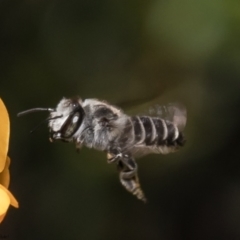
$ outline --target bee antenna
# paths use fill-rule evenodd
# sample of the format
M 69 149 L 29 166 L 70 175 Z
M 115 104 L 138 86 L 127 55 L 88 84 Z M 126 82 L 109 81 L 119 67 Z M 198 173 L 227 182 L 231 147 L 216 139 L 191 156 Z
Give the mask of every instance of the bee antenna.
M 16 115 L 19 117 L 20 117 L 29 113 L 42 111 L 46 111 L 51 112 L 55 111 L 55 109 L 49 108 L 34 108 L 32 109 L 26 110 L 21 112 Z

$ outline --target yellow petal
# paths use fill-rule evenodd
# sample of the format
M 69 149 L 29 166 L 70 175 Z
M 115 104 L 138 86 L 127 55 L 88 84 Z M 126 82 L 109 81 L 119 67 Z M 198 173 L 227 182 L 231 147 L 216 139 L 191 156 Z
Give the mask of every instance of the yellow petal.
M 1 215 L 0 218 L 0 224 L 2 222 L 6 214 L 7 213 L 5 213 Z
M 6 159 L 5 168 L 9 168 L 11 160 L 9 156 L 7 156 Z
M 10 179 L 9 164 L 10 166 L 10 159 L 7 155 L 7 158 L 5 166 L 3 170 L 0 174 L 0 184 L 1 184 L 6 188 L 8 188 L 9 187 Z
M 1 216 L 6 213 L 7 210 L 10 204 L 10 198 L 6 191 L 0 188 L 0 216 Z
M 19 206 L 18 202 L 17 201 L 10 191 L 0 184 L 0 190 L 1 190 L 5 191 L 8 196 L 10 200 L 10 203 L 13 207 L 18 208 Z M 0 200 L 1 202 L 1 198 L 0 196 Z
M 10 125 L 8 113 L 6 108 L 4 104 L 0 98 L 0 173 L 4 169 L 6 158 L 8 150 L 9 139 L 10 131 Z

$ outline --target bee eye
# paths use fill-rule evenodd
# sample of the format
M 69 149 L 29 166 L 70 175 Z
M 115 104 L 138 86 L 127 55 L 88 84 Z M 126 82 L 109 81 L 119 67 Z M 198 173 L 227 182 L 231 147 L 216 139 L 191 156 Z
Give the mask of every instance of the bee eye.
M 69 117 L 66 121 L 61 130 L 61 133 L 64 138 L 66 138 L 70 137 L 76 132 L 80 125 L 82 120 L 81 116 L 79 112 L 76 112 L 74 115 L 70 116 Z
M 77 103 L 71 103 L 72 107 L 74 108 L 62 126 L 60 130 L 62 139 L 63 138 L 69 138 L 73 136 L 74 134 L 79 128 L 83 120 L 84 114 L 84 112 L 80 105 Z
M 79 117 L 79 115 L 75 115 L 72 119 L 72 123 L 76 123 L 78 121 Z

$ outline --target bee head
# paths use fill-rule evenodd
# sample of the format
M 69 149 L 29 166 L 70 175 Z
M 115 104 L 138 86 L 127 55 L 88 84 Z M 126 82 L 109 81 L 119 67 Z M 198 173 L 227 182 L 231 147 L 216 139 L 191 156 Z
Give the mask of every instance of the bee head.
M 73 136 L 77 131 L 81 125 L 82 122 L 85 114 L 83 109 L 82 106 L 82 102 L 80 98 L 73 98 L 69 99 L 63 98 L 59 103 L 57 106 L 56 110 L 50 113 L 49 123 L 50 135 L 50 141 L 59 139 L 67 141 L 71 141 L 71 140 Z
M 82 106 L 82 101 L 80 98 L 76 97 L 75 98 L 71 98 L 69 99 L 63 98 L 59 103 L 56 108 L 57 109 L 47 108 L 36 108 L 24 111 L 19 113 L 18 116 L 20 116 L 24 115 L 28 113 L 40 111 L 46 111 L 50 112 L 50 116 L 44 122 L 48 122 L 49 129 L 50 135 L 50 141 L 58 140 L 59 139 L 65 141 L 71 141 L 73 136 L 77 131 L 81 125 L 85 114 L 83 109 Z M 30 132 L 33 132 L 36 128 L 35 129 Z

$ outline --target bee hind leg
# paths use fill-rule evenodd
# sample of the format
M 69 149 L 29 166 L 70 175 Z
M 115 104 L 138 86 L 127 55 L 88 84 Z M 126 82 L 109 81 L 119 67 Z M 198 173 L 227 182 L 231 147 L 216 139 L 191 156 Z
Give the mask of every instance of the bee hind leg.
M 107 161 L 108 163 L 112 163 L 116 162 L 122 158 L 122 153 L 115 154 L 117 155 L 108 152 L 107 155 Z
M 134 159 L 128 155 L 124 155 L 123 158 L 118 161 L 117 166 L 120 173 L 119 174 L 121 184 L 125 187 L 126 190 L 130 192 L 138 198 L 138 199 L 144 201 L 142 202 L 146 202 L 147 200 L 141 188 L 140 183 L 138 178 L 137 169 L 137 165 Z

